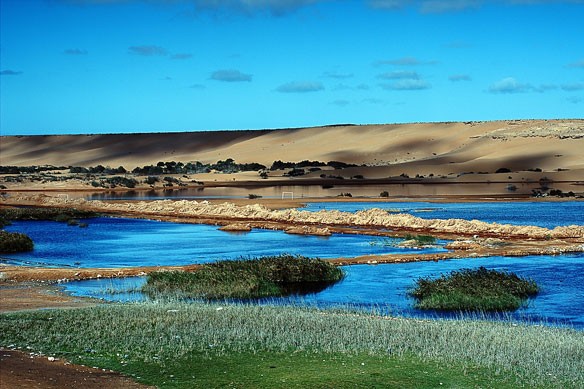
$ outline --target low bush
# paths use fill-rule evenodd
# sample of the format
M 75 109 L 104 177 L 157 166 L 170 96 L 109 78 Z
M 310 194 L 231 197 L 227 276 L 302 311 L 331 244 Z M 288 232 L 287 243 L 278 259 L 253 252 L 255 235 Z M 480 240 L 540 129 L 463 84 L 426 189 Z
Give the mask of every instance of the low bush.
M 200 269 L 194 272 L 175 271 L 165 272 L 156 272 L 149 275 L 143 291 L 152 296 L 159 295 L 209 299 L 232 298 L 257 298 L 273 296 L 280 296 L 297 293 L 318 291 L 342 279 L 344 274 L 341 269 L 328 262 L 319 259 L 288 255 L 279 255 L 252 259 L 228 260 L 203 265 Z
M 417 299 L 416 308 L 421 309 L 449 310 L 454 311 L 510 311 L 518 309 L 528 297 L 537 295 L 539 289 L 535 281 L 521 278 L 515 274 L 480 267 L 476 269 L 465 269 L 452 272 L 448 275 L 443 275 L 437 279 L 421 278 L 417 280 L 416 287 L 409 293 Z
M 11 253 L 31 251 L 33 250 L 34 246 L 32 239 L 26 235 L 21 233 L 14 233 L 0 230 L 0 253 Z

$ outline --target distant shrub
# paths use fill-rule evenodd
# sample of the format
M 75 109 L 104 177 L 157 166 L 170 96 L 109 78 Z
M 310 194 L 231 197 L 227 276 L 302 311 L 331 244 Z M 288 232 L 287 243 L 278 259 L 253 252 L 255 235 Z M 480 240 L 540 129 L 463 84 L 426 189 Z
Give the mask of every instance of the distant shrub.
M 511 171 L 510 169 L 506 168 L 500 168 L 498 169 L 497 169 L 495 173 L 510 173 Z
M 379 196 L 383 198 L 388 198 L 389 196 L 389 192 L 387 191 L 382 191 Z
M 248 199 L 255 199 L 262 198 L 262 196 L 261 195 L 253 194 L 248 194 Z

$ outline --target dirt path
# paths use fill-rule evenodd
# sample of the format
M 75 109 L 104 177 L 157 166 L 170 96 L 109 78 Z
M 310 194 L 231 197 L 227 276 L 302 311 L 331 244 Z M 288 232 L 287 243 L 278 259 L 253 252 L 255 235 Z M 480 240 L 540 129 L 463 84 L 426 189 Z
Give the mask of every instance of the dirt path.
M 130 378 L 116 372 L 72 364 L 62 359 L 53 360 L 38 354 L 0 348 L 0 389 L 7 389 L 12 388 L 27 389 L 31 388 L 56 389 L 69 388 L 100 389 L 151 388 L 135 382 Z M 55 285 L 47 285 L 27 283 L 20 283 L 12 285 L 0 284 L 0 313 L 28 310 L 54 308 L 74 308 L 91 306 L 97 304 L 95 300 L 71 297 L 65 294 Z
M 17 350 L 0 349 L 0 388 L 5 389 L 13 388 L 26 389 L 32 388 L 53 389 L 73 388 L 96 389 L 114 389 L 153 388 L 135 382 L 128 377 L 113 371 L 71 364 L 64 360 L 58 359 L 51 359 L 45 356 L 33 355 Z

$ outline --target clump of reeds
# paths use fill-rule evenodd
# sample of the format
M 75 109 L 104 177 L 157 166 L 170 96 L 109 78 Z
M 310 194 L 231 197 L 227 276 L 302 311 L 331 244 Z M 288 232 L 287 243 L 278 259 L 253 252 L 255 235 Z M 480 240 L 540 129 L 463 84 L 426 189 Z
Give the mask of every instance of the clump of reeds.
M 195 272 L 171 271 L 150 273 L 143 291 L 149 295 L 178 296 L 192 298 L 217 299 L 222 298 L 256 298 L 287 295 L 295 292 L 312 291 L 322 289 L 342 279 L 344 274 L 340 268 L 328 262 L 319 259 L 283 254 L 285 255 L 263 257 L 251 259 L 229 260 L 206 264 Z
M 11 232 L 0 230 L 0 253 L 14 253 L 19 252 L 32 251 L 34 247 L 34 244 L 31 238 L 25 234 L 21 233 Z
M 518 309 L 528 297 L 537 295 L 539 289 L 536 283 L 532 280 L 521 278 L 515 274 L 502 271 L 491 270 L 481 267 L 477 269 L 464 269 L 433 279 L 428 277 L 418 279 L 415 288 L 409 293 L 417 299 L 416 307 L 420 309 L 427 309 L 461 311 L 510 311 Z

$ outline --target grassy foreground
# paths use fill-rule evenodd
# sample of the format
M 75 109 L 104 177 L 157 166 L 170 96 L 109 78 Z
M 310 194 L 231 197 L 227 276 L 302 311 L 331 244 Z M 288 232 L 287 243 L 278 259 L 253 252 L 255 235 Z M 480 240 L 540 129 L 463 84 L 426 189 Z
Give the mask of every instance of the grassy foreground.
M 410 294 L 417 299 L 416 307 L 420 309 L 450 310 L 461 311 L 510 311 L 518 309 L 528 297 L 536 295 L 539 289 L 534 281 L 525 279 L 511 273 L 488 269 L 481 267 L 477 269 L 463 269 L 435 279 L 423 278 L 418 279 L 415 288 Z
M 312 388 L 375 387 L 496 387 L 545 387 L 578 388 L 584 381 L 584 336 L 575 330 L 475 321 L 429 321 L 389 318 L 347 311 L 322 311 L 305 308 L 197 303 L 160 303 L 114 304 L 82 309 L 26 312 L 0 315 L 0 346 L 20 348 L 66 358 L 74 362 L 117 370 L 136 377 L 139 381 L 161 387 L 308 387 Z
M 220 261 L 203 265 L 196 272 L 170 271 L 156 272 L 149 275 L 143 291 L 151 296 L 162 296 L 213 299 L 224 298 L 257 298 L 273 296 L 281 296 L 293 293 L 314 292 L 322 289 L 342 279 L 344 274 L 340 268 L 330 263 L 319 259 L 283 254 L 284 255 L 262 257 L 253 259 L 229 260 Z

